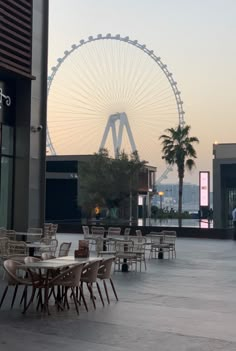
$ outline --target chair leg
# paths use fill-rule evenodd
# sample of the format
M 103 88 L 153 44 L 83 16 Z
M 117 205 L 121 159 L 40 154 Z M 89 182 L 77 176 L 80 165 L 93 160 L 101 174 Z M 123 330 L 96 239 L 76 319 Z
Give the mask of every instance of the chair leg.
M 24 312 L 26 310 L 27 304 L 27 285 L 26 287 L 24 297 Z
M 112 280 L 110 277 L 110 282 L 115 296 L 117 301 L 118 301 L 118 297 Z
M 99 282 L 96 282 L 97 288 L 97 289 L 99 293 L 100 298 L 103 305 L 104 307 L 104 302 L 101 291 L 100 287 L 98 283 Z
M 147 270 L 146 259 L 144 255 L 144 259 L 145 271 Z
M 108 303 L 109 305 L 110 303 L 110 301 L 108 293 L 107 286 L 105 280 L 103 280 L 103 283 L 106 295 Z
M 80 285 L 80 296 L 82 299 L 87 312 L 88 312 L 88 309 L 86 301 L 84 296 L 82 287 Z
M 93 303 L 94 309 L 96 309 L 95 298 L 93 294 L 93 290 L 92 283 L 90 286 L 89 283 L 87 283 L 87 286 L 90 293 L 91 298 Z
M 13 296 L 11 306 L 11 310 L 13 308 L 16 296 L 18 288 L 18 283 L 15 287 Z
M 63 303 L 64 309 L 66 305 L 68 310 L 69 309 L 70 309 L 68 300 L 67 295 L 68 291 L 68 287 L 64 287 L 64 305 Z M 74 291 L 71 290 L 73 299 L 74 299 L 73 295 Z
M 41 287 L 38 292 L 38 301 L 36 309 L 37 311 L 41 305 L 41 311 L 42 309 L 43 302 L 42 299 L 42 293 L 41 289 L 42 291 Z
M 21 305 L 23 303 L 25 295 L 26 286 L 25 286 L 21 297 L 20 304 Z
M 25 314 L 29 307 L 33 301 L 36 291 L 36 289 L 34 286 L 32 292 L 30 299 L 28 303 L 25 307 L 22 313 Z
M 72 293 L 72 295 L 74 302 L 77 314 L 79 315 L 79 310 L 77 300 L 77 298 L 74 291 L 74 290 L 73 286 L 71 289 Z
M 4 290 L 0 304 L 0 309 L 2 305 L 8 290 L 8 286 L 6 286 L 5 290 Z

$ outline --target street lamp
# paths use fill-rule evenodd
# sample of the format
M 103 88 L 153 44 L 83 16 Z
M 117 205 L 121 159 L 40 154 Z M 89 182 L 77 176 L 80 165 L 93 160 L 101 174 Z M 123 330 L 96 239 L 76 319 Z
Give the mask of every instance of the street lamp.
M 158 193 L 159 197 L 160 195 L 160 208 L 162 211 L 162 204 L 164 193 L 165 192 L 161 191 L 159 192 Z

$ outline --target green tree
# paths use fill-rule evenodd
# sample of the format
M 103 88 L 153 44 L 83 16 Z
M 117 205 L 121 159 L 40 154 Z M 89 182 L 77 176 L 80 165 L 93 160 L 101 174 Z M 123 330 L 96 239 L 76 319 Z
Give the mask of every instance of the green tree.
M 80 195 L 79 204 L 89 212 L 97 205 L 101 207 L 107 207 L 114 214 L 116 209 L 120 208 L 124 202 L 131 198 L 131 205 L 132 203 L 132 195 L 138 191 L 138 175 L 146 163 L 145 161 L 140 161 L 138 152 L 134 152 L 129 156 L 123 151 L 119 153 L 115 159 L 112 159 L 106 149 L 103 149 L 94 154 L 90 162 L 85 162 L 80 165 L 79 171 Z
M 193 146 L 194 143 L 199 143 L 198 137 L 193 137 L 189 136 L 191 127 L 188 125 L 182 128 L 179 124 L 176 128 L 172 128 L 166 129 L 166 134 L 161 135 L 159 139 L 162 140 L 162 158 L 170 165 L 176 165 L 178 174 L 179 184 L 178 214 L 179 226 L 183 225 L 182 224 L 182 205 L 183 185 L 183 181 L 185 173 L 185 168 L 190 171 L 195 165 L 195 161 L 193 160 L 197 158 L 196 151 Z

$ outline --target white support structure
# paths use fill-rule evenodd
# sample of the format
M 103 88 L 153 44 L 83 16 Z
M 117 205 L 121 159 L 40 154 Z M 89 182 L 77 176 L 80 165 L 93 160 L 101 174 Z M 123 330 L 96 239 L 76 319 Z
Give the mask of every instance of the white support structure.
M 113 141 L 114 155 L 117 156 L 120 152 L 121 147 L 124 128 L 125 126 L 131 147 L 132 152 L 134 152 L 137 150 L 128 120 L 126 113 L 122 112 L 123 113 L 117 113 L 109 116 L 104 132 L 101 143 L 99 148 L 100 150 L 104 148 L 107 140 L 110 129 L 112 134 Z M 117 131 L 117 127 L 118 125 L 118 129 Z

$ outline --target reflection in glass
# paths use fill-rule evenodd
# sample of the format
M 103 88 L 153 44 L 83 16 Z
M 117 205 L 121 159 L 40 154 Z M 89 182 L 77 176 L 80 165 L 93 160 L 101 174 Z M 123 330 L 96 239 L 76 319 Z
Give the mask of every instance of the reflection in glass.
M 0 227 L 6 227 L 6 228 L 11 226 L 12 202 L 12 188 L 13 166 L 13 159 L 11 158 L 6 157 L 2 156 L 1 161 L 0 183 Z
M 2 142 L 1 151 L 3 155 L 7 155 L 12 156 L 13 154 L 13 150 L 14 140 L 13 135 L 14 137 L 14 132 L 13 128 L 7 125 L 2 125 Z

